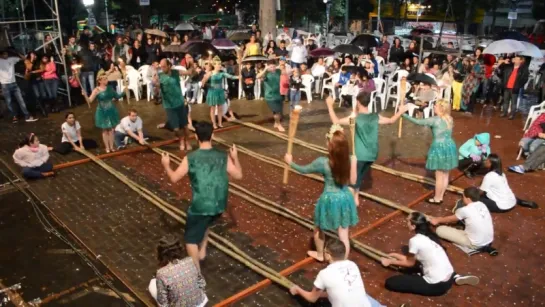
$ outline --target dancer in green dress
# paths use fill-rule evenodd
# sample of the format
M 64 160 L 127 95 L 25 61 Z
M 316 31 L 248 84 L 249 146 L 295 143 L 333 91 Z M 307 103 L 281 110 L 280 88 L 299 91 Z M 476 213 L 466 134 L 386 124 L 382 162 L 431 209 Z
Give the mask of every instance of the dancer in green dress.
M 224 78 L 228 78 L 230 79 L 237 80 L 240 78 L 238 76 L 234 76 L 222 71 L 221 72 L 222 66 L 221 59 L 216 56 L 213 61 L 214 65 L 214 70 L 203 77 L 202 84 L 207 84 L 208 81 L 210 81 L 206 98 L 206 102 L 210 107 L 210 116 L 214 129 L 217 129 L 218 127 L 222 128 L 223 116 L 218 116 L 218 125 L 216 125 L 216 114 L 218 107 L 222 107 L 226 102 L 226 97 L 224 87 Z M 220 110 L 219 114 L 223 113 Z
M 205 258 L 208 236 L 208 229 L 222 214 L 227 206 L 229 183 L 228 175 L 235 179 L 242 179 L 242 171 L 239 161 L 236 146 L 231 147 L 229 155 L 222 151 L 213 148 L 211 141 L 213 132 L 213 126 L 206 122 L 201 122 L 195 126 L 199 145 L 199 149 L 192 152 L 185 156 L 179 167 L 175 170 L 171 170 L 169 155 L 165 153 L 162 157 L 162 163 L 171 182 L 175 183 L 179 181 L 188 173 L 192 190 L 192 200 L 188 212 L 185 228 L 184 238 L 188 255 L 192 257 L 196 267 L 200 270 L 199 262 Z
M 119 99 L 123 97 L 124 91 L 120 94 L 116 93 L 113 88 L 108 86 L 108 81 L 107 76 L 102 70 L 97 73 L 97 79 L 98 87 L 95 88 L 89 98 L 89 103 L 93 102 L 94 100 L 98 98 L 98 105 L 95 114 L 95 125 L 102 130 L 102 136 L 106 152 L 115 151 L 114 142 L 114 129 L 120 120 L 119 114 L 117 109 L 113 103 L 113 99 Z M 86 92 L 82 91 L 82 95 L 86 96 Z
M 354 136 L 355 154 L 357 158 L 357 176 L 356 183 L 350 188 L 354 195 L 356 206 L 359 206 L 359 192 L 363 179 L 378 156 L 378 137 L 379 125 L 394 124 L 402 114 L 406 112 L 407 108 L 404 104 L 400 106 L 398 112 L 394 116 L 390 118 L 382 116 L 369 110 L 368 106 L 371 100 L 371 95 L 367 92 L 360 92 L 357 96 L 357 114 L 352 114 L 344 118 L 339 119 L 335 113 L 334 108 L 334 100 L 330 95 L 326 100 L 330 117 L 333 124 L 346 125 L 350 125 L 350 120 L 355 118 L 355 134 Z
M 178 71 L 172 70 L 172 64 L 166 59 L 162 59 L 160 62 L 161 73 L 153 78 L 154 88 L 160 88 L 163 106 L 167 114 L 167 125 L 173 130 L 180 141 L 180 151 L 191 150 L 191 146 L 189 142 L 187 124 L 188 126 L 188 107 L 184 102 L 180 82 L 180 75 L 188 75 L 192 74 L 192 71 Z
M 281 120 L 283 111 L 283 100 L 280 94 L 280 82 L 281 70 L 277 69 L 276 65 L 275 60 L 270 60 L 266 69 L 257 75 L 257 78 L 263 79 L 263 83 L 265 90 L 265 99 L 269 107 L 273 113 L 275 123 L 274 124 L 274 128 L 278 129 L 281 133 L 285 131 L 281 124 Z
M 308 251 L 307 254 L 319 261 L 324 261 L 324 256 L 325 230 L 333 231 L 337 231 L 340 239 L 344 244 L 346 248 L 346 257 L 348 256 L 350 248 L 349 237 L 349 227 L 356 225 L 358 221 L 357 211 L 353 196 L 348 187 L 349 184 L 354 184 L 356 180 L 356 166 L 357 162 L 355 157 L 350 158 L 349 153 L 349 146 L 341 125 L 333 125 L 326 136 L 329 158 L 325 157 L 319 157 L 310 164 L 302 166 L 292 162 L 292 155 L 286 154 L 285 161 L 290 167 L 303 174 L 314 173 L 321 173 L 324 177 L 324 190 L 319 199 L 316 205 L 314 216 L 315 229 L 314 230 L 314 240 L 316 247 L 316 251 Z
M 435 189 L 435 196 L 426 201 L 433 204 L 441 204 L 449 182 L 449 171 L 458 166 L 458 157 L 456 145 L 452 138 L 453 120 L 450 114 L 451 110 L 451 105 L 445 100 L 439 100 L 434 106 L 434 111 L 437 116 L 425 119 L 416 119 L 405 114 L 402 116 L 409 121 L 419 125 L 431 127 L 433 135 L 433 141 L 428 152 L 426 164 L 426 169 L 435 171 L 436 180 Z

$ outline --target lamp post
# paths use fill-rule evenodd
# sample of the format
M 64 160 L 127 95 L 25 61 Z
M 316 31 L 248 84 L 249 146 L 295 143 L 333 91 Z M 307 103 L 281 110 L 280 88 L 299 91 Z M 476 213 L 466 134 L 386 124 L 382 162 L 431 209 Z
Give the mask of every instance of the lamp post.
M 331 2 L 333 0 L 323 0 L 323 1 L 326 6 L 326 19 L 325 34 L 326 48 L 327 46 L 329 29 L 330 14 Z
M 92 6 L 94 6 L 94 0 L 83 0 L 83 4 L 87 10 L 88 14 L 87 22 L 87 26 L 90 28 L 92 28 L 96 26 L 96 19 L 92 11 Z

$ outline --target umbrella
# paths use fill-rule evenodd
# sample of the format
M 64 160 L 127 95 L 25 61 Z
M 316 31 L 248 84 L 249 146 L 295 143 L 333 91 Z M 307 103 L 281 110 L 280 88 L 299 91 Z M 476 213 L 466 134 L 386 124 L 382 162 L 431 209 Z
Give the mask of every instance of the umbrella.
M 228 39 L 214 39 L 211 44 L 219 50 L 233 50 L 237 48 L 237 45 L 230 40 Z
M 174 30 L 177 31 L 192 31 L 196 29 L 189 23 L 181 23 L 177 25 Z
M 526 50 L 526 46 L 519 41 L 514 40 L 510 39 L 506 39 L 502 40 L 496 41 L 486 47 L 483 51 L 484 54 L 496 54 L 511 53 L 515 53 L 522 52 Z
M 248 56 L 241 61 L 244 62 L 253 62 L 264 61 L 268 61 L 269 59 L 268 57 L 262 56 Z
M 234 41 L 241 41 L 250 40 L 251 34 L 252 33 L 244 32 L 235 32 L 237 33 L 233 33 L 229 38 L 229 40 Z
M 163 37 L 165 38 L 169 36 L 164 32 L 160 30 L 156 29 L 146 29 L 144 33 L 157 36 Z
M 364 54 L 364 51 L 360 48 L 358 46 L 349 44 L 342 44 L 335 47 L 334 47 L 333 51 L 339 53 L 353 54 L 354 55 Z
M 426 74 L 418 73 L 412 73 L 414 74 L 410 74 L 406 79 L 410 81 L 424 83 L 432 85 L 437 85 L 436 80 L 435 80 L 430 76 Z
M 181 45 L 169 45 L 165 47 L 164 47 L 162 51 L 165 52 L 181 53 L 185 53 L 184 52 Z
M 336 52 L 329 48 L 318 48 L 311 51 L 310 54 L 313 57 L 324 57 L 333 56 L 335 53 Z
M 543 58 L 543 55 L 540 49 L 535 45 L 531 43 L 522 41 L 519 43 L 522 43 L 526 48 L 527 49 L 519 53 L 519 55 L 528 56 L 534 58 Z
M 219 52 L 211 43 L 204 41 L 200 41 L 192 42 L 191 44 L 190 41 L 184 44 L 184 45 L 190 43 L 190 44 L 183 50 L 187 53 L 204 55 L 202 54 L 219 54 Z
M 372 35 L 368 34 L 361 34 L 357 36 L 351 41 L 351 44 L 364 48 L 367 48 L 378 47 L 379 43 L 378 38 Z

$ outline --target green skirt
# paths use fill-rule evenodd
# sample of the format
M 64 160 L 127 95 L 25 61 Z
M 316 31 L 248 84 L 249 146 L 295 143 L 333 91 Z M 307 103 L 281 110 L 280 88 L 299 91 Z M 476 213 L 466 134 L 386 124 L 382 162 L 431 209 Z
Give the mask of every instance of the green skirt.
M 356 225 L 359 221 L 356 207 L 352 193 L 347 188 L 343 188 L 342 190 L 334 192 L 325 192 L 320 196 L 315 209 L 314 218 L 314 222 L 316 226 L 323 230 L 337 231 L 338 227 L 347 228 Z
M 278 98 L 280 99 L 267 100 L 266 98 L 266 102 L 268 106 L 274 114 L 282 114 L 283 110 L 283 103 L 282 98 Z
M 116 107 L 110 102 L 110 105 L 105 107 L 100 104 L 98 106 L 95 113 L 95 124 L 97 128 L 104 129 L 111 129 L 115 128 L 120 121 L 119 113 Z
M 226 103 L 225 95 L 225 91 L 224 90 L 220 88 L 220 89 L 211 88 L 210 90 L 209 88 L 206 98 L 206 103 L 210 106 L 215 106 L 222 105 Z
M 187 112 L 187 106 L 183 105 L 182 106 L 174 108 L 167 108 L 165 109 L 167 116 L 167 123 L 169 128 L 173 129 L 177 129 L 184 128 L 186 127 L 188 123 Z
M 428 152 L 426 164 L 426 169 L 431 170 L 437 170 L 448 171 L 458 167 L 458 154 L 455 142 L 450 138 L 445 140 L 436 142 L 437 141 L 433 141 Z

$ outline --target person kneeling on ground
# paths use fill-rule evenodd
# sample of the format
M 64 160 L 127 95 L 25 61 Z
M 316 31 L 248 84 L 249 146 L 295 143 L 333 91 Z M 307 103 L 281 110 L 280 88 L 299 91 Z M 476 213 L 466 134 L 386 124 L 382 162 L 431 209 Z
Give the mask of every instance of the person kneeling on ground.
M 509 171 L 511 171 L 519 174 L 523 174 L 526 172 L 530 172 L 534 171 L 539 168 L 543 165 L 545 165 L 545 146 L 541 146 L 529 155 L 524 164 L 509 167 Z
M 475 173 L 482 169 L 483 162 L 490 153 L 490 133 L 481 133 L 476 135 L 464 143 L 459 149 L 459 164 L 458 169 L 464 172 L 466 177 L 471 178 L 475 175 Z
M 22 174 L 25 179 L 35 179 L 53 176 L 54 174 L 52 164 L 48 162 L 49 156 L 49 151 L 53 149 L 45 145 L 41 144 L 37 136 L 32 132 L 29 137 L 21 142 L 18 148 L 13 155 L 14 162 L 18 165 L 22 167 Z
M 115 129 L 114 138 L 115 144 L 118 150 L 126 147 L 131 140 L 137 141 L 140 145 L 144 145 L 146 139 L 143 132 L 143 122 L 135 109 L 129 109 L 129 115 L 123 118 L 120 122 Z
M 484 177 L 480 187 L 481 193 L 480 201 L 484 203 L 488 208 L 490 212 L 499 213 L 507 212 L 514 208 L 517 205 L 535 209 L 539 207 L 534 201 L 526 201 L 515 197 L 514 193 L 509 186 L 507 179 L 503 171 L 501 160 L 497 154 L 491 154 L 484 163 L 485 168 L 487 168 L 488 172 Z
M 462 221 L 466 228 L 462 230 L 447 226 L 439 226 L 436 230 L 437 235 L 441 238 L 467 248 L 474 250 L 489 251 L 497 255 L 497 250 L 490 248 L 493 241 L 494 234 L 492 218 L 488 209 L 485 204 L 479 201 L 480 197 L 480 192 L 478 188 L 470 187 L 465 189 L 461 200 L 459 200 L 453 210 L 453 215 L 442 217 L 429 217 L 430 223 L 435 226 L 442 224 L 454 224 Z
M 61 124 L 62 136 L 61 144 L 56 147 L 55 151 L 63 155 L 67 154 L 74 150 L 76 151 L 82 149 L 94 149 L 98 147 L 97 142 L 91 139 L 86 139 L 82 138 L 80 122 L 76 120 L 73 112 L 68 112 L 65 117 L 65 123 Z
M 396 253 L 389 253 L 390 258 L 381 258 L 381 262 L 385 267 L 393 265 L 411 269 L 403 274 L 390 277 L 386 280 L 385 285 L 386 289 L 396 292 L 416 294 L 426 296 L 440 296 L 446 294 L 455 282 L 458 285 L 475 285 L 479 283 L 479 278 L 475 276 L 463 276 L 456 274 L 444 249 L 440 242 L 440 238 L 431 230 L 431 226 L 425 215 L 419 212 L 412 212 L 408 218 L 408 228 L 416 233 L 409 241 L 408 249 L 409 255 L 404 255 Z
M 319 272 L 314 283 L 313 291 L 306 291 L 296 285 L 290 289 L 291 295 L 299 295 L 309 302 L 313 303 L 322 297 L 327 297 L 330 302 L 332 307 L 341 307 L 345 306 L 356 307 L 378 307 L 382 306 L 381 304 L 366 294 L 364 285 L 359 268 L 353 261 L 345 260 L 346 249 L 344 244 L 338 240 L 330 240 L 325 248 L 325 259 L 330 263 L 327 267 Z
M 156 300 L 159 306 L 191 306 L 202 307 L 206 305 L 208 299 L 204 291 L 206 284 L 204 279 L 195 265 L 191 257 L 183 257 L 182 247 L 179 240 L 173 235 L 168 235 L 160 239 L 157 249 L 159 263 L 160 267 L 156 273 L 156 278 L 151 280 L 148 289 L 153 298 Z

